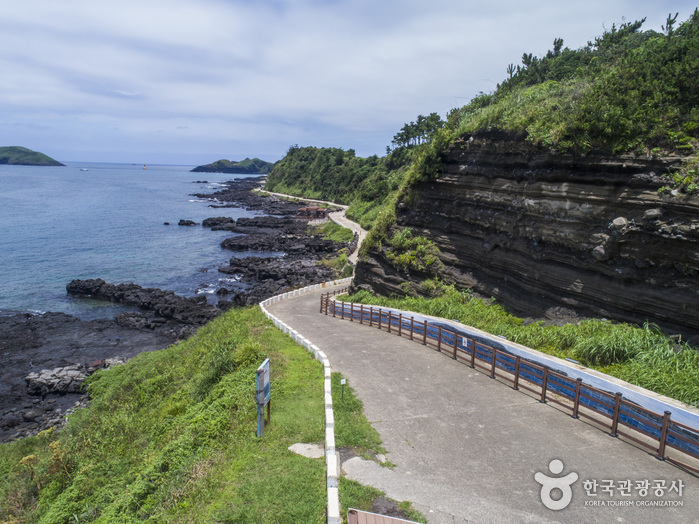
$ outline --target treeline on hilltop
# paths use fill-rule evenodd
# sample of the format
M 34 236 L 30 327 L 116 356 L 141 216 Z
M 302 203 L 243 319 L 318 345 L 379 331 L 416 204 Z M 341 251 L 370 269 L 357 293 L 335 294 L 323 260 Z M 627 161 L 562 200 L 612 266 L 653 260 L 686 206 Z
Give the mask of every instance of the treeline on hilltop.
M 357 157 L 353 149 L 301 147 L 295 145 L 289 148 L 284 158 L 277 162 L 269 174 L 264 188 L 271 191 L 337 202 L 350 205 L 347 215 L 357 221 L 364 227 L 369 227 L 375 218 L 382 204 L 394 195 L 411 160 L 411 151 L 407 148 L 401 148 L 383 158 L 375 155 L 367 158 Z
M 262 160 L 258 158 L 248 158 L 238 162 L 224 159 L 208 164 L 196 167 L 190 172 L 213 172 L 239 174 L 264 174 L 268 173 L 273 165 L 273 163 Z

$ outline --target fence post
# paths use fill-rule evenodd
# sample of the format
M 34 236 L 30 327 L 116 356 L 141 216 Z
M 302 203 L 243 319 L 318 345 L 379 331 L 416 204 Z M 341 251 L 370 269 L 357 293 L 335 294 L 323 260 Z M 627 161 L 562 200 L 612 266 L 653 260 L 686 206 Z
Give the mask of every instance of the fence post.
M 398 335 L 399 337 L 402 336 L 402 313 L 399 313 L 399 318 L 398 331 Z
M 520 368 L 521 358 L 520 356 L 516 356 L 514 380 L 513 390 L 518 390 L 520 373 Z
M 360 304 L 360 324 L 363 324 L 363 304 Z
M 344 314 L 345 307 L 344 302 L 341 302 L 341 318 L 343 321 L 345 317 Z
M 415 317 L 411 316 L 410 333 L 410 340 L 413 340 L 414 336 L 414 318 Z
M 379 309 L 378 318 L 378 327 L 379 331 L 381 329 L 382 319 L 382 311 L 383 310 Z
M 441 348 L 442 330 L 442 326 L 438 327 L 438 336 L 437 347 L 437 351 L 441 352 Z
M 490 378 L 493 379 L 495 378 L 495 369 L 496 365 L 497 351 L 495 348 L 491 348 L 492 351 L 491 366 Z
M 658 452 L 656 456 L 659 460 L 665 460 L 665 451 L 668 431 L 669 429 L 671 412 L 665 411 L 664 413 L 662 429 L 659 444 Z
M 391 312 L 389 309 L 388 314 L 388 333 L 391 333 Z
M 320 309 L 319 313 L 323 313 L 323 307 L 324 303 L 323 299 L 323 295 L 321 293 L 320 300 Z
M 423 340 L 422 344 L 425 345 L 427 344 L 427 320 L 424 321 L 423 332 Z
M 354 320 L 354 303 L 351 303 L 350 321 L 353 322 Z
M 332 303 L 332 314 L 335 319 L 336 316 L 336 306 L 334 300 Z
M 620 411 L 620 407 L 622 394 L 618 391 L 615 395 L 614 413 L 612 419 L 612 423 L 610 435 L 613 437 L 617 437 L 618 435 L 617 430 Z
M 472 340 L 471 358 L 470 367 L 475 369 L 475 364 L 476 348 L 476 344 L 475 340 Z
M 574 403 L 573 412 L 572 417 L 577 419 L 579 416 L 578 411 L 579 413 L 580 398 L 582 382 L 582 378 L 576 378 L 576 387 Z
M 458 341 L 458 337 L 456 333 L 453 333 L 454 338 L 453 349 L 453 357 L 452 357 L 455 361 L 457 358 L 457 351 Z
M 546 401 L 547 386 L 548 380 L 548 368 L 544 368 L 543 373 L 542 387 L 542 391 L 540 401 L 541 403 L 545 403 Z
M 373 327 L 373 306 L 370 306 L 370 327 Z

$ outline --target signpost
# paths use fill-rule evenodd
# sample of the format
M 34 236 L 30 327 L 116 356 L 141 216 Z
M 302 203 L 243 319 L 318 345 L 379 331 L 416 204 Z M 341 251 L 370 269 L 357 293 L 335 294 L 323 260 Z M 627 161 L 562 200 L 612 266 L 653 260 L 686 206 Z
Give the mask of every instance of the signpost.
M 265 425 L 264 414 L 264 407 L 267 406 L 267 424 L 270 424 L 270 394 L 271 390 L 270 381 L 270 360 L 267 358 L 257 370 L 256 375 L 256 392 L 257 414 L 257 433 L 258 437 L 263 437 Z

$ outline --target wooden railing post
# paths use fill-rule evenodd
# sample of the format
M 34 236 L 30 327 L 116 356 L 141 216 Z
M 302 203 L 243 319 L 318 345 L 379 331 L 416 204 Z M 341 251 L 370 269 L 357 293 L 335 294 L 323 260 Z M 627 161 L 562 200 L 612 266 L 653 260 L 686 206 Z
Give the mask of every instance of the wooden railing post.
M 336 305 L 334 301 L 332 303 L 332 315 L 335 319 L 336 315 Z
M 373 327 L 373 306 L 370 306 L 370 327 Z
M 471 340 L 472 345 L 471 352 L 471 356 L 470 367 L 475 369 L 476 346 L 476 342 L 475 340 Z
M 574 402 L 572 417 L 575 418 L 579 418 L 579 412 L 580 398 L 582 382 L 582 378 L 576 378 L 576 386 Z
M 427 344 L 427 320 L 424 321 L 423 330 L 423 340 L 422 344 L 425 345 Z
M 354 320 L 354 303 L 351 303 L 350 320 L 352 323 Z
M 320 308 L 319 313 L 323 314 L 323 307 L 324 303 L 323 299 L 323 295 L 321 293 L 320 300 Z
M 540 401 L 542 403 L 546 403 L 547 386 L 548 380 L 548 368 L 544 368 L 543 372 L 542 387 L 542 391 Z
M 455 361 L 457 358 L 457 354 L 458 338 L 457 333 L 453 333 L 454 338 L 453 349 L 453 355 L 452 357 Z
M 492 351 L 491 366 L 490 378 L 493 379 L 495 378 L 495 371 L 496 365 L 497 351 L 495 348 L 491 348 Z
M 380 330 L 382 326 L 381 327 L 382 321 L 382 311 L 383 310 L 379 309 L 378 318 L 378 329 Z
M 345 316 L 345 304 L 344 302 L 340 302 L 341 306 L 341 319 L 344 320 Z
M 437 351 L 441 352 L 441 348 L 442 330 L 442 326 L 438 327 L 438 334 L 437 347 Z
M 519 388 L 520 366 L 521 362 L 521 358 L 520 356 L 516 356 L 515 370 L 514 377 L 514 382 L 513 389 L 518 390 Z
M 402 336 L 402 313 L 399 313 L 399 318 L 398 331 L 398 335 L 399 337 Z
M 410 333 L 410 340 L 412 341 L 414 338 L 414 318 L 415 317 L 411 316 Z
M 391 333 L 391 312 L 389 309 L 388 314 L 388 333 Z
M 621 399 L 622 395 L 619 391 L 615 395 L 614 413 L 613 413 L 611 429 L 610 435 L 614 437 L 618 436 L 617 430 L 620 411 Z
M 664 414 L 662 427 L 661 434 L 659 441 L 659 445 L 658 452 L 656 456 L 659 460 L 665 460 L 665 451 L 667 439 L 668 432 L 670 424 L 671 411 L 665 411 Z

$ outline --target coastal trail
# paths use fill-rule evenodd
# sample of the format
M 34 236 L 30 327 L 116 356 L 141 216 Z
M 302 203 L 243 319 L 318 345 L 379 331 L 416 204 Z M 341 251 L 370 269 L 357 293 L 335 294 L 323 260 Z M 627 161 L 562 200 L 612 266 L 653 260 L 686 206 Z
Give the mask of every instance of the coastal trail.
M 355 456 L 342 461 L 343 476 L 382 490 L 392 499 L 409 501 L 433 523 L 496 522 L 683 522 L 695 521 L 699 511 L 699 482 L 697 478 L 637 448 L 495 380 L 418 343 L 371 327 L 319 314 L 320 294 L 337 288 L 329 287 L 268 305 L 268 310 L 320 348 L 328 357 L 333 369 L 343 374 L 364 404 L 365 414 L 381 436 L 391 468 Z M 576 473 L 571 504 L 559 512 L 544 507 L 541 496 L 542 486 L 534 479 L 536 474 L 556 477 Z M 632 486 L 630 497 L 619 493 L 618 483 L 628 480 Z M 555 458 L 563 462 L 564 472 L 557 476 L 549 466 Z M 680 501 L 681 505 L 649 508 L 643 503 Z M 649 496 L 642 496 L 634 487 L 647 481 L 651 487 Z M 662 480 L 666 484 L 665 496 L 654 496 L 653 487 Z M 668 487 L 682 481 L 683 494 L 667 493 Z M 594 481 L 596 495 L 590 495 L 583 489 Z M 613 483 L 613 494 L 606 494 L 601 487 Z
M 328 216 L 330 219 L 341 226 L 351 230 L 358 235 L 358 240 L 356 249 L 348 257 L 349 261 L 355 266 L 357 262 L 359 249 L 368 232 L 358 224 L 348 219 L 345 215 L 348 206 L 332 202 L 306 198 L 286 194 L 270 192 L 260 188 L 255 190 L 260 193 L 264 193 L 273 196 L 289 199 L 295 199 L 303 202 L 327 205 L 341 208 L 341 211 L 331 212 Z

